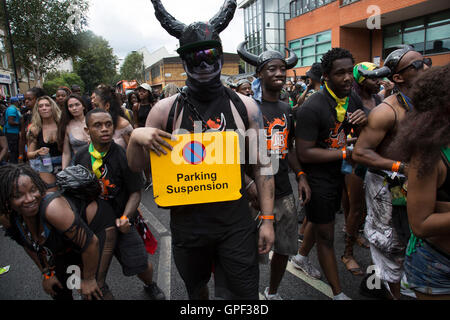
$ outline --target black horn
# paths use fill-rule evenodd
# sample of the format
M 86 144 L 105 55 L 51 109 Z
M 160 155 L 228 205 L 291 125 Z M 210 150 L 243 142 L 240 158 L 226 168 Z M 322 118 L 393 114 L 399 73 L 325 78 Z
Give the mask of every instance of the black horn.
M 181 36 L 183 31 L 186 27 L 186 25 L 180 22 L 167 12 L 160 0 L 151 0 L 155 10 L 155 15 L 159 21 L 162 27 L 171 35 L 179 39 Z
M 291 68 L 295 67 L 298 61 L 298 57 L 297 56 L 293 51 L 288 48 L 285 49 L 289 52 L 289 56 L 286 60 L 286 67 L 287 69 L 291 69 Z
M 234 15 L 237 5 L 236 0 L 226 0 L 220 9 L 220 10 L 214 17 L 209 20 L 209 24 L 214 28 L 215 32 L 219 33 L 223 31 L 228 25 L 232 19 Z
M 245 47 L 245 46 L 247 42 L 246 40 L 238 45 L 237 51 L 239 55 L 243 60 L 251 65 L 256 66 L 258 65 L 258 56 L 255 55 L 247 51 Z

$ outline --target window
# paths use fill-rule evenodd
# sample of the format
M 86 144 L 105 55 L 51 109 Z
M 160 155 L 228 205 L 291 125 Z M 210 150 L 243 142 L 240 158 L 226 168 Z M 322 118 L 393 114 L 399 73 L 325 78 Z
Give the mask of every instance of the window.
M 298 67 L 310 66 L 315 62 L 319 62 L 322 57 L 327 51 L 331 49 L 331 31 L 327 31 L 320 33 L 299 39 L 291 41 L 289 44 L 289 48 L 295 52 L 299 59 L 298 64 L 295 66 Z
M 408 44 L 414 47 L 415 50 L 425 55 L 428 54 L 432 54 L 450 52 L 450 10 L 445 11 L 422 17 L 416 18 L 387 26 L 383 28 L 383 59 L 398 46 L 404 44 Z
M 328 4 L 337 0 L 292 0 L 290 3 L 290 18 L 294 18 L 295 17 L 311 11 L 315 9 Z

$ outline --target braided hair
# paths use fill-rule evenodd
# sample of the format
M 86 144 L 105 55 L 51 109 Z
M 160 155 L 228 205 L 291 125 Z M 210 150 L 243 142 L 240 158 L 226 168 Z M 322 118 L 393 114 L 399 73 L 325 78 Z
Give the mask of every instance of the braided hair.
M 5 214 L 13 213 L 10 207 L 10 201 L 14 195 L 14 191 L 18 189 L 18 180 L 21 175 L 28 176 L 35 185 L 39 191 L 41 195 L 44 195 L 47 189 L 47 187 L 43 180 L 39 176 L 39 174 L 35 171 L 27 164 L 8 164 L 0 167 L 0 214 L 4 215 Z

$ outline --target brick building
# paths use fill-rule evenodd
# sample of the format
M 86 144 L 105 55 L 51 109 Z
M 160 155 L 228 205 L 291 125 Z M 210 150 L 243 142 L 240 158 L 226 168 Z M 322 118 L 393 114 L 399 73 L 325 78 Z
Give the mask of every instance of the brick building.
M 173 83 L 179 87 L 183 87 L 187 78 L 180 56 L 170 56 L 162 58 L 145 69 L 146 78 L 146 82 L 152 86 L 155 90 L 159 91 L 169 83 Z M 239 74 L 240 57 L 236 54 L 230 53 L 224 53 L 224 64 L 222 70 L 222 75 L 235 75 Z
M 443 65 L 450 62 L 450 0 L 403 0 L 399 1 L 385 0 L 294 0 L 290 2 L 290 17 L 285 23 L 286 45 L 298 55 L 299 61 L 295 69 L 298 75 L 304 75 L 313 62 L 319 62 L 324 53 L 333 47 L 343 47 L 352 52 L 356 62 L 369 61 L 382 65 L 383 61 L 387 55 L 399 45 L 404 44 L 410 44 L 425 56 L 432 58 L 434 65 Z M 288 76 L 294 76 L 293 72 L 289 71 Z

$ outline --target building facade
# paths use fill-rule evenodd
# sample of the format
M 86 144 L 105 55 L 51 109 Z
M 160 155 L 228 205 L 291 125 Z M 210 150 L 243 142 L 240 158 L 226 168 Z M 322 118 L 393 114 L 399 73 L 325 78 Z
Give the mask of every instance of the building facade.
M 13 96 L 17 94 L 15 86 L 14 73 L 12 66 L 10 55 L 8 53 L 7 46 L 6 41 L 7 43 L 6 33 L 4 29 L 0 28 L 0 99 L 2 98 L 9 97 Z
M 450 0 L 405 0 L 399 1 L 381 0 L 294 0 L 290 2 L 289 19 L 285 22 L 286 34 L 286 44 L 299 56 L 299 61 L 295 69 L 297 75 L 304 75 L 313 62 L 319 62 L 324 53 L 333 47 L 343 47 L 352 52 L 356 62 L 369 61 L 381 65 L 388 54 L 402 44 L 407 44 L 411 45 L 425 56 L 432 58 L 434 65 L 443 65 L 450 62 Z M 289 71 L 288 76 L 294 76 L 293 71 Z
M 187 78 L 181 59 L 178 55 L 176 56 L 171 56 L 162 58 L 151 65 L 145 70 L 146 78 L 146 82 L 152 86 L 156 91 L 161 91 L 168 83 L 173 83 L 179 87 L 183 87 Z M 235 75 L 239 74 L 240 57 L 236 54 L 230 53 L 224 53 L 224 64 L 222 68 L 222 75 L 227 76 Z
M 274 50 L 282 52 L 285 50 L 285 21 L 290 17 L 289 8 L 290 0 L 244 0 L 238 3 L 239 8 L 244 10 L 244 15 L 245 40 L 248 41 L 246 46 L 249 52 L 258 55 L 267 50 Z M 246 72 L 254 71 L 253 67 L 246 64 Z

